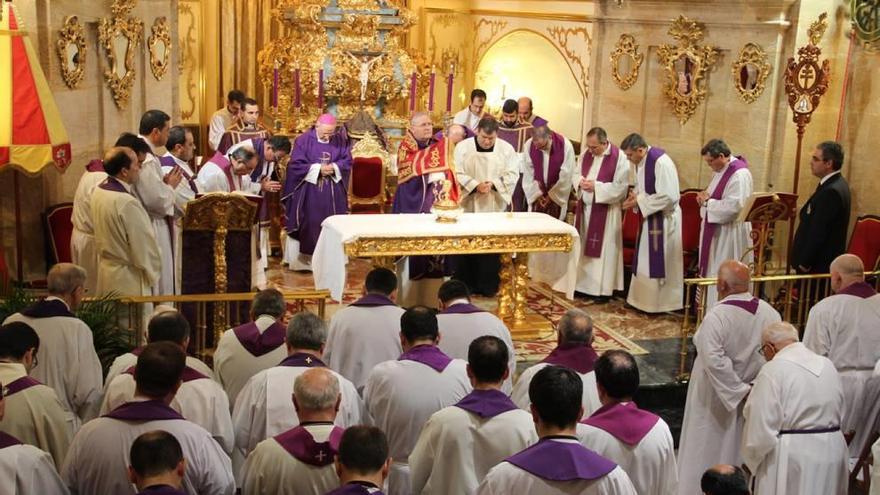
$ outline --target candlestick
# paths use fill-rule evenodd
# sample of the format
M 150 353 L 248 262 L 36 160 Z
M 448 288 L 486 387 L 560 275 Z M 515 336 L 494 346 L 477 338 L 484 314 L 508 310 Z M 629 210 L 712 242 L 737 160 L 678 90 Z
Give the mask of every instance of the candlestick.
M 301 108 L 301 96 L 300 73 L 300 69 L 296 68 L 294 72 L 294 108 Z
M 411 113 L 415 111 L 416 103 L 416 93 L 417 75 L 414 71 L 411 76 L 410 95 L 410 99 L 409 110 Z
M 428 110 L 431 113 L 434 109 L 434 99 L 435 79 L 436 75 L 435 73 L 434 66 L 432 66 L 429 82 Z
M 319 113 L 322 113 L 324 108 L 324 85 L 323 80 L 324 70 L 320 68 L 319 72 L 318 83 L 318 107 Z
M 450 71 L 448 75 L 447 82 L 446 112 L 451 112 L 452 108 L 453 87 L 454 79 L 454 64 L 450 64 Z
M 277 111 L 278 105 L 278 99 L 279 73 L 277 63 L 276 63 L 273 69 L 273 76 L 272 99 L 272 105 Z

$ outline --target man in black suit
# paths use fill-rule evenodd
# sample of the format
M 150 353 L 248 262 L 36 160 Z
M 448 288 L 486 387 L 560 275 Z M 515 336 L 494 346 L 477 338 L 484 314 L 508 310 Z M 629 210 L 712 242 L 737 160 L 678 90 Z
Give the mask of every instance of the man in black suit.
M 839 142 L 827 141 L 819 144 L 813 151 L 810 165 L 813 175 L 820 178 L 820 182 L 815 192 L 800 210 L 799 221 L 790 255 L 791 265 L 799 273 L 828 273 L 830 264 L 837 256 L 845 252 L 851 202 L 850 192 L 847 182 L 840 173 L 844 156 L 843 150 Z

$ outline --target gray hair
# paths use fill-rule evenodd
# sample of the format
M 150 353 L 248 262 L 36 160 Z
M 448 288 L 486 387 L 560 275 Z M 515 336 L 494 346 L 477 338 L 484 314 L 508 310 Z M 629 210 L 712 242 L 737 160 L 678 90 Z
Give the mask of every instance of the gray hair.
M 277 319 L 285 314 L 286 308 L 284 298 L 281 292 L 276 289 L 270 288 L 258 292 L 253 300 L 251 311 L 254 317 L 265 314 L 273 317 Z
M 340 396 L 340 388 L 338 378 L 328 368 L 309 368 L 295 379 L 294 383 L 293 394 L 300 408 L 313 411 L 318 411 L 333 408 Z
M 842 254 L 833 260 L 830 266 L 830 271 L 836 272 L 844 276 L 864 279 L 864 265 L 862 260 L 858 256 L 851 254 Z
M 293 316 L 288 324 L 286 336 L 286 340 L 289 347 L 297 349 L 320 351 L 326 340 L 326 326 L 323 320 L 314 314 L 309 312 L 300 312 Z
M 229 156 L 235 160 L 239 160 L 247 162 L 251 160 L 256 156 L 256 152 L 252 149 L 246 146 L 241 146 L 233 151 Z
M 763 329 L 762 336 L 762 341 L 772 344 L 787 344 L 799 342 L 799 334 L 797 329 L 791 324 L 785 321 L 781 321 L 770 324 Z
M 647 148 L 647 143 L 641 135 L 637 133 L 631 133 L 621 142 L 620 149 L 625 151 L 629 151 L 634 150 L 640 148 Z
M 424 117 L 427 117 L 430 121 L 430 115 L 428 112 L 424 111 L 416 111 L 411 115 L 410 120 L 410 124 L 413 125 L 417 119 Z
M 591 317 L 584 311 L 580 309 L 569 309 L 562 317 L 557 327 L 557 331 L 562 338 L 561 340 L 566 343 L 590 343 L 593 335 L 593 323 Z
M 47 286 L 49 295 L 64 295 L 72 293 L 78 287 L 84 285 L 87 275 L 86 270 L 81 266 L 71 263 L 59 263 L 50 268 L 47 278 Z

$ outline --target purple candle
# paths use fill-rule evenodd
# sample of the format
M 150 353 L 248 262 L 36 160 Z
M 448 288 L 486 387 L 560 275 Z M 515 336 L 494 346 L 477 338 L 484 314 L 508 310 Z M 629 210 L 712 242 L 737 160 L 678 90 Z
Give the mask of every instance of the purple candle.
M 433 111 L 434 107 L 434 98 L 435 78 L 436 76 L 433 65 L 432 70 L 430 74 L 429 85 L 428 108 L 429 112 Z
M 300 73 L 300 69 L 296 68 L 294 72 L 294 105 L 297 109 L 301 107 L 301 96 Z
M 273 76 L 272 99 L 272 105 L 277 111 L 278 103 L 278 95 L 279 77 L 279 73 L 277 65 L 273 68 Z
M 447 83 L 446 108 L 446 112 L 451 112 L 452 108 L 453 83 L 454 81 L 454 65 L 450 65 L 450 73 L 448 74 Z
M 320 68 L 319 72 L 318 83 L 318 106 L 319 112 L 322 112 L 324 107 L 324 85 L 323 80 L 324 70 Z
M 410 95 L 410 99 L 409 110 L 411 113 L 415 111 L 416 101 L 416 94 L 417 74 L 413 71 L 411 78 Z

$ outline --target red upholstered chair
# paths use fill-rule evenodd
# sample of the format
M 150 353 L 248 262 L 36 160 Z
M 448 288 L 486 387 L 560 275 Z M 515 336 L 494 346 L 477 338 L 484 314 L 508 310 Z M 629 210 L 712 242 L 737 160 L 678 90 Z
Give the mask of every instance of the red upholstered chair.
M 633 259 L 635 255 L 636 245 L 638 238 L 639 230 L 642 220 L 641 214 L 631 208 L 624 211 L 624 215 L 622 223 L 622 236 L 623 258 L 624 267 L 631 268 L 633 263 Z
M 72 203 L 64 203 L 51 206 L 45 211 L 44 218 L 44 226 L 46 230 L 46 235 L 48 247 L 48 262 L 49 266 L 62 262 L 72 262 L 71 247 L 70 248 L 73 227 L 72 222 L 72 215 L 73 207 Z
M 866 271 L 872 271 L 877 267 L 880 260 L 880 217 L 873 215 L 865 215 L 857 218 L 850 240 L 847 252 L 859 256 L 862 260 Z
M 383 213 L 386 200 L 385 182 L 388 154 L 374 136 L 368 133 L 352 147 L 352 167 L 349 181 L 348 194 L 349 209 L 351 213 Z
M 696 275 L 699 265 L 699 251 L 701 223 L 700 211 L 700 207 L 697 201 L 697 194 L 702 190 L 698 189 L 688 189 L 681 192 L 679 202 L 682 213 L 682 242 L 684 275 L 687 277 Z

